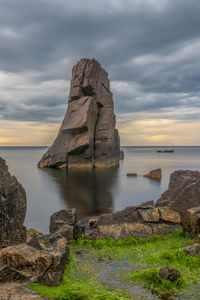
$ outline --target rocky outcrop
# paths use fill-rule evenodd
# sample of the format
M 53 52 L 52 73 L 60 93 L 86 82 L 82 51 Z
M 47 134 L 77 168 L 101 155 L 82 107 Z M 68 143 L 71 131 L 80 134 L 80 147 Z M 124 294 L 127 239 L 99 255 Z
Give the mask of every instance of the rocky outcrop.
M 146 177 L 156 180 L 160 181 L 162 177 L 162 173 L 160 168 L 158 169 L 156 169 L 149 172 L 148 174 L 144 175 L 144 177 Z
M 26 241 L 26 229 L 23 225 L 25 217 L 26 211 L 26 194 L 24 189 L 17 179 L 9 173 L 8 168 L 4 160 L 0 157 L 0 247 L 4 247 L 9 245 L 22 243 Z
M 174 171 L 171 175 L 169 183 L 168 190 L 164 192 L 158 200 L 156 204 L 158 206 L 167 206 L 180 213 L 184 217 L 188 209 L 200 206 L 200 172 L 196 171 L 184 170 Z
M 110 84 L 107 73 L 95 59 L 82 59 L 73 67 L 71 84 L 68 103 L 68 109 L 58 135 L 53 144 L 44 155 L 38 164 L 39 167 L 76 168 L 110 167 L 119 163 L 120 155 L 120 144 L 118 132 L 115 128 L 116 120 L 115 122 L 113 95 L 110 89 Z
M 128 236 L 132 236 L 145 237 L 150 235 L 161 234 L 165 234 L 170 232 L 174 230 L 182 228 L 180 224 L 181 220 L 180 215 L 176 212 L 169 208 L 159 208 L 148 204 L 149 202 L 146 204 L 142 204 L 144 205 L 128 207 L 123 210 L 114 213 L 101 215 L 98 219 L 94 230 L 91 234 L 92 237 L 99 238 L 106 237 L 110 236 L 116 239 L 123 238 Z

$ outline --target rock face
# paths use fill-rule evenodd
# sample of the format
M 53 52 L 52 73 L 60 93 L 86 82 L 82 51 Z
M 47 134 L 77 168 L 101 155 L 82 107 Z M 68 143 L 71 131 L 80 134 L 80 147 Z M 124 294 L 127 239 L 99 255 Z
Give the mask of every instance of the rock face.
M 165 234 L 170 232 L 170 231 L 182 228 L 180 225 L 181 219 L 179 214 L 170 208 L 160 208 L 150 205 L 144 203 L 143 205 L 132 207 L 128 207 L 123 210 L 114 213 L 101 215 L 97 221 L 95 230 L 94 235 L 92 232 L 91 235 L 97 237 L 97 230 L 98 232 L 98 238 L 106 237 L 111 236 L 116 239 L 123 238 L 129 236 L 134 236 L 145 237 L 150 235 L 159 234 Z
M 170 207 L 181 214 L 184 217 L 188 209 L 200 206 L 200 172 L 196 171 L 184 170 L 180 170 L 172 173 L 170 177 L 170 181 L 169 183 L 168 190 L 164 192 L 161 196 L 161 198 L 157 201 L 156 205 L 161 206 L 166 206 Z
M 110 84 L 107 73 L 95 59 L 82 59 L 73 67 L 71 84 L 68 103 L 68 109 L 58 135 L 53 144 L 38 163 L 38 167 L 79 168 L 109 167 L 119 163 L 120 155 L 120 144 L 118 132 L 115 128 L 116 120 L 115 121 L 113 96 L 110 90 Z
M 14 176 L 12 176 L 9 172 L 5 162 L 1 157 L 0 159 L 0 247 L 4 247 L 8 245 L 17 244 L 22 243 L 26 241 L 26 229 L 23 225 L 25 217 L 26 211 L 26 194 L 24 189 Z

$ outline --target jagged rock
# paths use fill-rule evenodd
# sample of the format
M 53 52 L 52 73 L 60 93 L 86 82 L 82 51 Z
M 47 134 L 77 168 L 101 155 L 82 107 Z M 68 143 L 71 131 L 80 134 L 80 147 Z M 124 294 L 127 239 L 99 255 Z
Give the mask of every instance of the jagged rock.
M 161 234 L 165 234 L 177 229 L 181 229 L 181 219 L 179 214 L 168 207 L 164 208 L 164 207 L 159 208 L 152 205 L 153 201 L 150 201 L 143 204 L 143 205 L 128 207 L 121 211 L 113 213 L 101 215 L 97 221 L 95 230 L 91 232 L 91 237 L 97 239 L 98 238 L 111 236 L 116 239 L 123 238 L 129 236 L 134 236 L 145 237 L 150 235 Z
M 158 200 L 156 204 L 158 206 L 167 206 L 180 213 L 180 215 L 184 217 L 188 209 L 200 206 L 200 172 L 196 171 L 184 170 L 174 171 L 171 175 L 169 183 L 168 190 L 164 192 Z
M 119 163 L 120 155 L 120 144 L 118 132 L 115 128 L 116 120 L 115 121 L 113 96 L 110 90 L 110 85 L 107 73 L 95 59 L 82 59 L 73 67 L 71 84 L 68 103 L 68 109 L 58 135 L 53 144 L 44 155 L 38 164 L 39 167 L 78 168 L 108 167 Z
M 0 158 L 0 247 L 4 247 L 8 245 L 17 244 L 22 243 L 26 241 L 26 229 L 23 225 L 25 217 L 26 211 L 26 196 L 25 191 L 21 184 L 17 180 L 16 178 L 9 173 L 9 172 L 4 159 Z
M 190 246 L 185 247 L 185 251 L 186 255 L 190 256 L 199 255 L 200 257 L 200 244 L 198 243 L 195 244 Z
M 50 223 L 49 227 L 50 233 L 54 233 L 55 232 L 61 227 L 64 225 L 72 225 L 72 226 L 76 224 L 77 220 L 76 212 L 75 209 L 63 209 L 54 213 L 50 216 Z
M 69 249 L 65 238 L 53 237 L 50 235 L 41 235 L 33 237 L 29 244 L 22 244 L 20 245 L 7 247 L 1 250 L 0 255 L 0 281 L 26 280 L 31 278 L 31 280 L 42 283 L 48 285 L 56 286 L 60 284 L 61 278 L 65 268 L 69 254 Z
M 144 177 L 146 177 L 156 180 L 161 180 L 162 176 L 162 173 L 160 168 L 158 169 L 156 169 L 149 172 L 148 174 L 144 175 Z
M 159 276 L 161 279 L 173 281 L 177 280 L 180 276 L 180 272 L 177 270 L 173 268 L 167 266 L 165 267 L 160 268 L 159 272 Z
M 186 213 L 182 218 L 182 220 L 183 226 L 185 231 L 189 232 L 191 236 L 197 237 L 200 233 L 200 207 L 193 207 L 195 208 L 188 209 Z
M 64 209 L 57 212 L 51 215 L 49 229 L 51 234 L 55 234 L 59 237 L 65 237 L 68 241 L 71 240 L 76 239 L 82 236 L 85 232 L 85 228 L 81 224 L 77 223 L 77 217 L 75 209 L 73 208 L 74 209 L 70 209 L 66 210 Z

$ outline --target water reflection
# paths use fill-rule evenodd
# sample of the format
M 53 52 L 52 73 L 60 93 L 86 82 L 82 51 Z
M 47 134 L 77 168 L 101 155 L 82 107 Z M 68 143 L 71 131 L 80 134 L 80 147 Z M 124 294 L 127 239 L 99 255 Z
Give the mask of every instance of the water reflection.
M 65 201 L 65 205 L 69 208 L 75 207 L 78 213 L 80 219 L 88 216 L 97 215 L 108 212 L 112 211 L 113 207 L 113 202 L 112 189 L 117 185 L 119 168 L 111 168 L 109 169 L 78 170 L 69 170 L 43 169 L 40 171 L 49 175 L 54 181 L 58 187 L 61 198 Z

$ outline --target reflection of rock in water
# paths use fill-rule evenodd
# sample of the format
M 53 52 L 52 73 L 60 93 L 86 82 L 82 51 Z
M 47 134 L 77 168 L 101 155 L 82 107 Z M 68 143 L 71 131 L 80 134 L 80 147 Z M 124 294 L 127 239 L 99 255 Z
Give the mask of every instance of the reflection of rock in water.
M 113 204 L 113 199 L 111 191 L 112 187 L 116 185 L 118 168 L 114 168 L 108 169 L 78 170 L 72 170 L 68 171 L 66 170 L 44 169 L 44 171 L 53 177 L 60 190 L 62 196 L 66 202 L 68 208 L 76 207 L 79 218 L 82 218 L 93 215 L 98 215 L 104 213 L 111 212 Z

